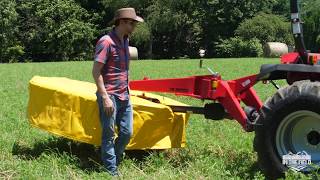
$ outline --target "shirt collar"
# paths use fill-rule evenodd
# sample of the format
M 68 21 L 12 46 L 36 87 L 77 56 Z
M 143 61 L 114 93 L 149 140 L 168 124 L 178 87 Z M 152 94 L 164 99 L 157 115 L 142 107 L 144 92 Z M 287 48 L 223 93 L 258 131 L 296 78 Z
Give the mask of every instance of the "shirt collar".
M 111 35 L 114 40 L 115 38 L 116 43 L 120 48 L 121 46 L 121 41 L 119 37 L 118 37 L 116 33 L 115 28 L 113 28 L 111 32 Z M 127 39 L 128 41 L 128 36 L 126 36 L 128 35 L 124 36 L 124 44 L 126 44 Z

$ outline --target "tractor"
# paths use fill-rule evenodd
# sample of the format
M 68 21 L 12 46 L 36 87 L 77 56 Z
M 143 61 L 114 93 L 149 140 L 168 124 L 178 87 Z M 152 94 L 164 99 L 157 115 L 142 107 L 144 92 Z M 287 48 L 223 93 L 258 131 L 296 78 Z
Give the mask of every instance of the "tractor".
M 318 169 L 320 165 L 320 58 L 320 54 L 312 53 L 306 50 L 303 35 L 302 23 L 299 12 L 299 5 L 297 0 L 290 0 L 292 31 L 295 44 L 295 51 L 281 56 L 281 64 L 266 64 L 261 66 L 259 73 L 233 80 L 223 80 L 219 74 L 213 72 L 209 75 L 164 79 L 151 79 L 145 78 L 142 80 L 131 81 L 129 85 L 131 89 L 135 90 L 168 93 L 172 93 L 179 96 L 187 96 L 203 100 L 212 100 L 203 107 L 181 106 L 170 106 L 174 112 L 189 112 L 197 114 L 203 114 L 206 119 L 218 120 L 225 119 L 235 119 L 242 127 L 247 132 L 255 132 L 254 145 L 254 149 L 257 153 L 259 165 L 265 176 L 272 179 L 283 177 L 285 173 L 290 167 L 283 163 L 283 157 L 287 155 L 298 155 L 302 153 L 309 156 L 311 161 L 308 165 L 298 170 L 307 174 Z M 259 82 L 270 82 L 276 86 L 273 80 L 286 80 L 288 84 L 286 87 L 279 88 L 275 94 L 263 104 L 252 87 Z

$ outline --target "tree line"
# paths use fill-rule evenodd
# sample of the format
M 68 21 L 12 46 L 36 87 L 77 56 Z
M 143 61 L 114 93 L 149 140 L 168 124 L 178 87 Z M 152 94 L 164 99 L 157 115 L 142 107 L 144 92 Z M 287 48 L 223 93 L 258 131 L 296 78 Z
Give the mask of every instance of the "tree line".
M 146 23 L 139 24 L 136 31 L 130 38 L 131 45 L 138 47 L 140 58 L 166 59 L 185 57 L 194 58 L 198 57 L 198 50 L 202 48 L 207 50 L 207 57 L 232 57 L 261 56 L 264 43 L 270 41 L 284 42 L 289 45 L 293 45 L 293 41 L 290 28 L 289 0 L 243 0 L 181 0 L 177 1 L 171 0 L 98 0 L 94 1 L 86 0 L 0 0 L 0 62 L 33 61 L 50 61 L 87 60 L 93 58 L 94 48 L 97 39 L 109 31 L 112 27 L 109 23 L 113 17 L 115 10 L 122 7 L 134 7 L 139 15 L 145 19 Z M 306 0 L 301 3 L 305 37 L 308 50 L 318 51 L 320 47 L 320 0 Z

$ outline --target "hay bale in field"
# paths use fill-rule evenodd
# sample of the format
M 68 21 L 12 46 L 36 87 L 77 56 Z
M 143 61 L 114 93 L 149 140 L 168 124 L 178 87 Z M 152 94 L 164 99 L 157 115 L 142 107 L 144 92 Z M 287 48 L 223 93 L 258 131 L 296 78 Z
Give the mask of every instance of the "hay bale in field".
M 136 47 L 129 46 L 130 60 L 138 60 L 138 51 Z
M 264 56 L 267 57 L 279 57 L 287 53 L 288 53 L 288 46 L 286 44 L 278 42 L 269 42 L 265 44 L 263 50 L 264 48 Z

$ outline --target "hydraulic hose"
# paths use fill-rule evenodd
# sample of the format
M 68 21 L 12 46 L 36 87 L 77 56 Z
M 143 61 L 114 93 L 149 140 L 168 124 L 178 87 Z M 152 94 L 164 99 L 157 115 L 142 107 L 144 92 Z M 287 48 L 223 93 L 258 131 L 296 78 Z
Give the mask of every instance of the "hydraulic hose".
M 292 30 L 294 38 L 295 46 L 296 51 L 298 52 L 304 64 L 307 64 L 308 53 L 305 46 L 303 35 L 303 30 L 302 23 L 300 18 L 299 9 L 299 4 L 298 0 L 290 0 L 291 16 Z

